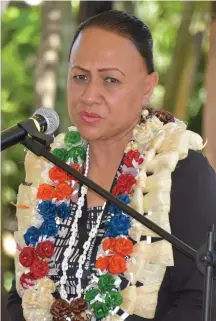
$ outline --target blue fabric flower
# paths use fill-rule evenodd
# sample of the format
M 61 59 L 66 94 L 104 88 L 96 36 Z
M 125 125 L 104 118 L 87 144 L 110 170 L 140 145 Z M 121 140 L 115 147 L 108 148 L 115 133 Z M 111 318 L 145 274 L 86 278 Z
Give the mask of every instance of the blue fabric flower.
M 58 227 L 55 220 L 53 219 L 48 220 L 44 221 L 41 227 L 40 228 L 41 234 L 49 237 L 56 236 L 58 231 Z
M 128 231 L 131 226 L 131 221 L 129 217 L 123 214 L 117 214 L 111 218 L 110 222 L 109 222 L 107 231 L 105 234 L 106 237 L 115 237 L 119 235 L 127 235 L 128 233 Z
M 109 209 L 110 213 L 115 214 L 115 215 L 123 213 L 122 210 L 113 204 L 112 203 L 109 207 Z M 130 203 L 130 199 L 128 195 L 126 194 L 120 194 L 119 196 L 118 194 L 118 199 L 125 203 L 125 204 L 129 204 Z
M 39 213 L 40 213 L 44 220 L 48 220 L 53 219 L 56 217 L 56 204 L 52 203 L 52 201 L 49 200 L 41 202 L 38 206 Z
M 33 226 L 29 228 L 28 228 L 25 234 L 24 235 L 24 239 L 27 246 L 31 244 L 35 245 L 38 241 L 39 237 L 40 237 L 41 233 L 39 229 Z
M 58 205 L 56 209 L 57 215 L 59 217 L 63 220 L 64 220 L 69 217 L 70 213 L 70 206 L 67 205 L 67 204 L 63 202 L 64 203 L 60 203 L 62 204 Z
M 122 194 L 118 195 L 118 198 L 123 202 L 127 204 L 131 203 L 130 202 L 130 196 L 129 198 L 128 194 Z

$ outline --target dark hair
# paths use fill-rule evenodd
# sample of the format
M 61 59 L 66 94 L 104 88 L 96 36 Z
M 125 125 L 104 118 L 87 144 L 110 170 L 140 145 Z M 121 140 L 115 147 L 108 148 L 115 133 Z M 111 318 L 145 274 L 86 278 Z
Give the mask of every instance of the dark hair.
M 152 51 L 153 47 L 153 41 L 151 33 L 148 27 L 140 20 L 134 16 L 123 11 L 115 10 L 108 10 L 110 11 L 105 11 L 97 15 L 91 17 L 79 25 L 74 37 L 70 50 L 70 52 L 77 38 L 81 31 L 87 28 L 92 27 L 99 27 L 105 30 L 112 31 L 125 37 L 131 40 L 143 58 L 147 66 L 148 72 L 150 75 L 154 70 L 153 55 Z

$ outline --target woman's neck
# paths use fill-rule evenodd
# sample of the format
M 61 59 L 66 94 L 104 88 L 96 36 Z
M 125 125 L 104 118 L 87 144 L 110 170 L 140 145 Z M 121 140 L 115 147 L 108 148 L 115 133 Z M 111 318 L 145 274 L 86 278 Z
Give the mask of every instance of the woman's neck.
M 132 136 L 132 129 L 130 132 L 128 129 L 127 133 L 116 136 L 107 140 L 95 141 L 89 141 L 89 165 L 88 178 L 92 180 L 106 190 L 110 191 L 116 173 L 119 167 L 122 158 L 124 153 L 125 148 Z M 87 197 L 87 201 L 88 207 L 101 206 L 105 200 L 96 193 L 91 190 L 88 190 Z
M 132 136 L 132 131 L 131 131 L 124 134 L 105 140 L 101 140 L 93 141 L 89 142 L 89 148 L 90 166 L 97 167 L 97 168 L 102 170 L 109 167 L 111 169 L 114 167 L 118 166 L 123 156 L 125 148 Z

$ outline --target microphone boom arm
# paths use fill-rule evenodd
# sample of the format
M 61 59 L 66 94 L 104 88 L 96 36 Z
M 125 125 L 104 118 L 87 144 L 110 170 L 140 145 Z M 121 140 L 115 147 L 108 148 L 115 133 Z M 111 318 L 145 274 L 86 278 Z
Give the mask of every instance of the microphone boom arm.
M 179 250 L 196 262 L 196 257 L 197 253 L 195 249 L 192 248 L 180 240 L 151 221 L 145 217 L 108 192 L 88 178 L 57 158 L 51 153 L 47 150 L 38 141 L 34 141 L 32 138 L 27 136 L 23 142 L 23 146 L 24 145 L 31 151 L 38 156 L 42 156 L 60 168 L 74 177 L 79 181 L 97 193 L 105 199 L 112 203 L 125 212 L 130 216 L 138 221 L 150 229 L 161 237 L 168 241 Z

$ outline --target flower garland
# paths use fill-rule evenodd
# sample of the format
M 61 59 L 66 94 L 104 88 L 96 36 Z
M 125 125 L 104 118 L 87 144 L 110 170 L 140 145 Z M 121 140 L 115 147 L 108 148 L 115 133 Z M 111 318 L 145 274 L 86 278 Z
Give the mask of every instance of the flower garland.
M 163 240 L 151 243 L 151 237 L 158 236 L 124 213 L 113 205 L 109 206 L 109 218 L 104 237 L 98 250 L 97 257 L 88 287 L 81 297 L 68 301 L 61 298 L 57 299 L 52 295 L 58 288 L 50 278 L 51 262 L 54 257 L 54 241 L 60 224 L 71 214 L 70 201 L 76 198 L 79 186 L 75 179 L 57 167 L 40 158 L 28 153 L 26 159 L 26 181 L 32 182 L 31 186 L 20 185 L 17 204 L 18 232 L 14 232 L 17 245 L 17 251 L 15 259 L 17 289 L 22 298 L 24 316 L 27 321 L 68 321 L 72 320 L 83 321 L 93 316 L 97 319 L 119 320 L 118 312 L 121 308 L 123 315 L 120 319 L 124 319 L 130 314 L 136 314 L 145 318 L 153 318 L 157 304 L 158 292 L 164 276 L 166 266 L 173 265 L 172 247 L 169 243 Z M 159 114 L 150 110 L 143 110 L 143 122 L 134 128 L 132 141 L 128 143 L 116 183 L 112 191 L 115 196 L 141 213 L 146 213 L 148 218 L 170 232 L 169 218 L 170 204 L 171 175 L 180 159 L 186 158 L 189 149 L 199 150 L 203 148 L 203 143 L 200 136 L 186 129 L 185 124 L 168 115 L 165 119 L 163 113 Z M 82 173 L 86 156 L 86 143 L 80 136 L 75 127 L 71 127 L 68 133 L 58 135 L 52 145 L 52 154 Z M 120 284 L 123 277 L 128 281 L 128 286 L 120 292 Z M 137 280 L 143 286 L 136 287 Z M 147 240 L 142 240 L 142 236 L 146 236 Z

